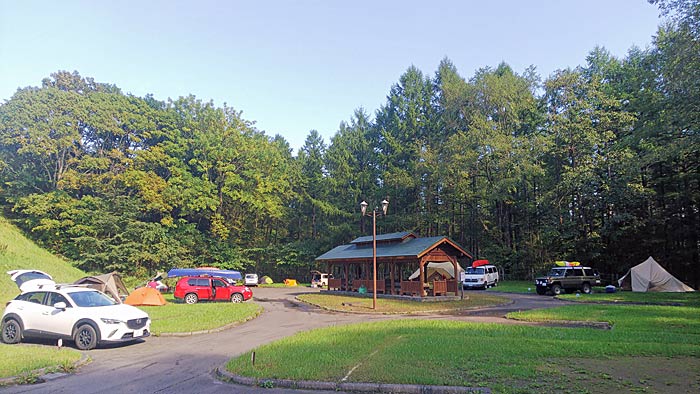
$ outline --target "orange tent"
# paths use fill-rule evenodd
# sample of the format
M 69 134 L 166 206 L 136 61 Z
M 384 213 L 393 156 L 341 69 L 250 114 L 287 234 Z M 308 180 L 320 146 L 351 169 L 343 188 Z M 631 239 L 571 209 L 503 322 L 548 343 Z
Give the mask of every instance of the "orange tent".
M 165 299 L 159 291 L 153 288 L 147 287 L 142 287 L 133 291 L 124 301 L 124 303 L 129 305 L 136 306 L 156 306 L 165 305 L 166 303 Z

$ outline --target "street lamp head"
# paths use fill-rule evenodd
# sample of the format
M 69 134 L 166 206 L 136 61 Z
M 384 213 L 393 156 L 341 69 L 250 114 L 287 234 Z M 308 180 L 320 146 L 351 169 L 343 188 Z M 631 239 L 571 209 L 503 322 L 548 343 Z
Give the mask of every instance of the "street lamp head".
M 389 203 L 386 199 L 381 202 L 382 206 L 383 214 L 386 215 L 387 213 L 387 211 Z
M 361 209 L 362 216 L 363 215 L 365 215 L 368 204 L 364 200 L 360 203 Z

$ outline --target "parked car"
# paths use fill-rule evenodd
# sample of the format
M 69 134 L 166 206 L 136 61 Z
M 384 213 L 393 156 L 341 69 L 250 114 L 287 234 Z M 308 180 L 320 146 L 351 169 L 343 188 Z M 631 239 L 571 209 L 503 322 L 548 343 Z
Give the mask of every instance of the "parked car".
M 19 343 L 26 337 L 33 337 L 55 339 L 60 338 L 74 341 L 77 348 L 81 350 L 90 350 L 104 343 L 129 341 L 150 336 L 150 319 L 148 314 L 133 306 L 117 303 L 111 298 L 98 290 L 79 285 L 69 284 L 55 284 L 49 275 L 40 271 L 17 270 L 8 272 L 17 285 L 22 289 L 20 294 L 12 300 L 8 302 L 2 317 L 1 338 L 4 343 L 10 344 Z
M 578 290 L 585 294 L 592 293 L 592 287 L 601 285 L 600 274 L 590 267 L 574 266 L 558 266 L 552 268 L 546 276 L 536 278 L 535 282 L 537 294 L 543 295 L 549 292 L 555 295 L 559 295 L 563 291 L 570 292 Z
M 488 265 L 481 265 L 474 267 L 467 267 L 462 276 L 462 280 L 463 288 L 468 289 L 475 289 L 473 288 L 485 289 L 493 286 L 497 286 L 500 278 L 498 270 L 496 266 L 487 264 Z
M 328 279 L 334 277 L 330 274 L 324 273 L 322 273 L 319 271 L 312 271 L 311 287 L 318 287 L 322 288 L 324 287 L 328 287 Z
M 259 282 L 258 275 L 253 273 L 249 273 L 251 274 L 246 274 L 244 278 L 244 285 L 249 286 L 257 286 Z
M 178 280 L 174 293 L 175 298 L 181 300 L 188 304 L 194 304 L 202 300 L 211 301 L 230 301 L 234 303 L 238 303 L 251 299 L 253 294 L 251 289 L 247 286 L 241 286 L 237 285 L 232 280 L 225 278 L 206 276 L 185 276 Z

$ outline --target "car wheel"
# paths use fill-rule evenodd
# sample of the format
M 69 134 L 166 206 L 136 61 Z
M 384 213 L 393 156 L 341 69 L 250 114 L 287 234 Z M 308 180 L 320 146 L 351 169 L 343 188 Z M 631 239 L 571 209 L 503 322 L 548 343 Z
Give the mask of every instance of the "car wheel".
M 97 333 L 95 329 L 92 325 L 88 324 L 82 324 L 76 329 L 74 336 L 74 340 L 77 348 L 81 350 L 91 350 L 97 346 Z
M 193 293 L 189 293 L 184 297 L 185 303 L 190 304 L 194 304 L 198 302 L 198 298 L 197 294 Z
M 552 294 L 553 293 L 556 297 L 556 295 L 560 295 L 562 293 L 562 289 L 560 285 L 556 284 L 551 287 Z
M 9 344 L 15 344 L 20 342 L 22 337 L 22 330 L 21 326 L 17 320 L 13 319 L 9 319 L 2 323 L 2 342 Z
M 234 293 L 231 297 L 231 302 L 234 303 L 240 303 L 244 301 L 244 298 L 242 294 L 238 293 Z
M 537 294 L 540 295 L 544 295 L 546 294 L 546 290 L 545 288 L 537 287 L 536 290 Z
M 582 292 L 585 294 L 591 294 L 592 290 L 590 284 L 586 283 L 585 282 L 582 286 Z

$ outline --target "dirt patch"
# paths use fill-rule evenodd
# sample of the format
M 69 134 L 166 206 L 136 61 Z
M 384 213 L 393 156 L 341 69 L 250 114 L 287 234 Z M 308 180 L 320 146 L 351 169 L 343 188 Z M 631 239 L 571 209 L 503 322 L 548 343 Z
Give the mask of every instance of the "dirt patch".
M 613 359 L 577 359 L 549 360 L 555 365 L 566 365 L 566 368 L 557 368 L 558 373 L 554 374 L 549 371 L 542 374 L 543 379 L 539 382 L 510 382 L 511 390 L 515 392 L 529 392 L 533 389 L 537 390 L 545 388 L 547 392 L 558 393 L 583 393 L 598 394 L 621 393 L 657 393 L 661 394 L 692 393 L 700 393 L 700 358 L 684 357 L 675 358 L 653 357 L 625 357 Z

